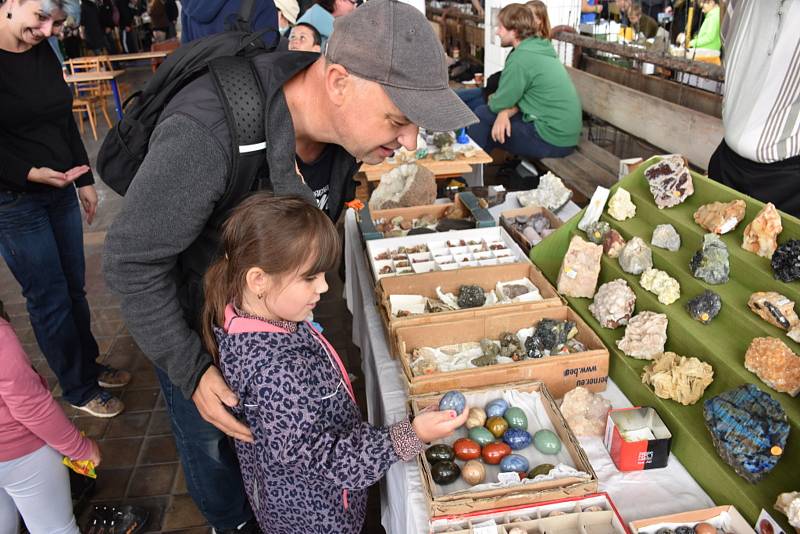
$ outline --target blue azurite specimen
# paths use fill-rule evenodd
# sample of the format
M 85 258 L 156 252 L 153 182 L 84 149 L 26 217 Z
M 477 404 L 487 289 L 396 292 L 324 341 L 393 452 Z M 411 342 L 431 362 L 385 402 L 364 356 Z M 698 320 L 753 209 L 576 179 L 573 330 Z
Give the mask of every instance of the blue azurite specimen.
M 525 430 L 517 428 L 509 428 L 505 431 L 502 440 L 510 446 L 512 450 L 520 450 L 529 446 L 532 441 L 531 435 Z
M 752 483 L 758 482 L 775 467 L 785 448 L 789 432 L 789 426 L 786 415 L 780 404 L 769 395 L 752 384 L 747 384 L 707 400 L 704 404 L 704 417 L 718 454 L 741 476 Z

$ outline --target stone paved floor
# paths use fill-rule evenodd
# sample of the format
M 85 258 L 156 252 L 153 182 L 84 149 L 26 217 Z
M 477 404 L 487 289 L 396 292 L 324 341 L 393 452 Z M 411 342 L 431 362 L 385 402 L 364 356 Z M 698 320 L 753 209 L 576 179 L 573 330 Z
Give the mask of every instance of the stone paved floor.
M 37 346 L 18 285 L 4 263 L 0 260 L 0 299 L 4 302 L 23 345 L 36 369 L 46 378 L 55 396 L 63 405 L 66 413 L 85 434 L 98 440 L 103 454 L 103 464 L 99 467 L 96 489 L 90 503 L 137 504 L 145 507 L 151 512 L 146 532 L 159 532 L 203 534 L 211 531 L 188 494 L 164 404 L 152 365 L 140 351 L 124 325 L 117 300 L 106 287 L 101 271 L 101 260 L 105 233 L 120 208 L 122 199 L 100 182 L 97 186 L 101 201 L 95 223 L 90 227 L 85 227 L 86 289 L 92 312 L 92 328 L 100 347 L 101 355 L 99 361 L 132 371 L 133 379 L 127 387 L 118 391 L 126 405 L 126 412 L 113 419 L 98 419 L 73 409 L 60 399 L 60 388 Z M 342 298 L 342 282 L 337 273 L 328 273 L 329 290 L 317 307 L 315 317 L 325 328 L 326 335 L 342 357 L 349 369 L 359 377 L 354 385 L 362 410 L 365 414 L 364 383 L 360 367 L 360 352 L 351 342 L 351 317 Z M 381 533 L 377 485 L 370 496 L 370 505 L 364 533 Z M 88 128 L 84 139 L 93 168 L 100 142 L 94 141 Z M 134 86 L 147 78 L 147 71 L 131 72 L 130 81 Z M 82 526 L 90 506 L 77 511 Z M 108 129 L 103 122 L 98 131 L 100 141 Z

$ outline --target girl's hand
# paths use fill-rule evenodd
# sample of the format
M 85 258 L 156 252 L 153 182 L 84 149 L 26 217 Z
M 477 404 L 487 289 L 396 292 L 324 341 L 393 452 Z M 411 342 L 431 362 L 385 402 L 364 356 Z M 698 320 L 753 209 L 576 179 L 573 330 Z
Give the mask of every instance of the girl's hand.
M 45 167 L 38 168 L 34 167 L 29 170 L 27 178 L 28 182 L 40 183 L 54 187 L 63 188 L 72 183 L 79 176 L 73 176 Z
M 98 445 L 95 441 L 90 439 L 91 449 L 89 457 L 84 459 L 92 461 L 95 467 L 99 466 L 101 462 L 101 453 Z
M 491 131 L 491 136 L 494 141 L 500 144 L 505 143 L 507 137 L 511 137 L 511 126 L 510 117 L 505 109 L 498 114 Z
M 427 443 L 444 438 L 452 434 L 454 430 L 465 424 L 468 417 L 469 410 L 466 407 L 461 415 L 457 415 L 454 410 L 435 411 L 425 412 L 421 413 L 415 417 L 412 423 L 412 427 L 421 441 Z
M 86 215 L 86 221 L 88 225 L 91 225 L 93 221 L 98 203 L 98 199 L 96 191 L 93 185 L 89 185 L 78 188 L 78 193 L 79 199 Z

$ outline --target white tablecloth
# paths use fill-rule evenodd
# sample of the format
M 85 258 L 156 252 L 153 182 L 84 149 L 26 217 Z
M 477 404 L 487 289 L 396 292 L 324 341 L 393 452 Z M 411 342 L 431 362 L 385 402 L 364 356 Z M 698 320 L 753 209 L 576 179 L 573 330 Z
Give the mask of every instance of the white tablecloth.
M 374 289 L 355 218 L 355 213 L 351 208 L 346 215 L 345 228 L 345 254 L 346 272 L 345 295 L 349 309 L 353 315 L 353 342 L 361 349 L 369 422 L 375 425 L 388 425 L 404 418 L 407 413 L 407 392 L 400 365 L 392 359 L 376 304 Z M 581 443 L 600 481 L 600 490 L 609 493 L 623 517 L 627 521 L 713 506 L 713 502 L 672 454 L 667 468 L 648 471 L 622 473 L 617 470 L 599 438 L 581 438 Z M 388 472 L 381 484 L 382 508 L 382 523 L 388 534 L 412 534 L 429 532 L 428 515 L 419 472 L 416 462 L 398 462 Z M 605 394 L 615 408 L 632 406 L 630 402 L 610 379 Z M 500 211 L 518 206 L 514 195 L 510 194 L 506 204 L 489 210 L 497 217 Z M 564 220 L 577 213 L 578 207 L 571 202 L 557 214 Z

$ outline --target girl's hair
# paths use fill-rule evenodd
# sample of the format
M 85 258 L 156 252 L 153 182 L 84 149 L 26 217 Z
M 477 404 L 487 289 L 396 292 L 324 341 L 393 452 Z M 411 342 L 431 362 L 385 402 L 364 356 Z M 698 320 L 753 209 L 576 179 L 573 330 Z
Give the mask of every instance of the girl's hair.
M 303 199 L 295 197 L 273 197 L 266 193 L 255 193 L 236 207 L 222 227 L 222 254 L 209 268 L 204 277 L 205 302 L 202 315 L 203 342 L 210 353 L 217 359 L 218 350 L 213 330 L 214 326 L 224 327 L 225 307 L 231 303 L 241 308 L 247 272 L 255 266 L 279 280 L 292 275 L 309 276 L 335 269 L 339 262 L 340 245 L 338 233 L 330 219 L 319 209 Z M 304 272 L 299 271 L 310 262 L 310 267 Z
M 71 17 L 78 22 L 80 21 L 80 0 L 37 0 L 41 5 L 41 11 L 51 16 L 53 9 L 58 9 L 64 12 L 67 17 Z M 24 2 L 28 0 L 21 0 L 20 4 Z
M 534 15 L 534 26 L 535 28 L 534 35 L 543 39 L 550 40 L 551 28 L 547 7 L 543 1 L 539 0 L 529 0 L 525 5 L 531 10 Z M 539 22 L 536 22 L 537 18 Z
M 516 4 L 510 4 L 502 8 L 498 15 L 499 22 L 508 30 L 516 32 L 517 37 L 520 41 L 532 36 L 536 35 L 536 26 L 532 11 L 524 4 Z

